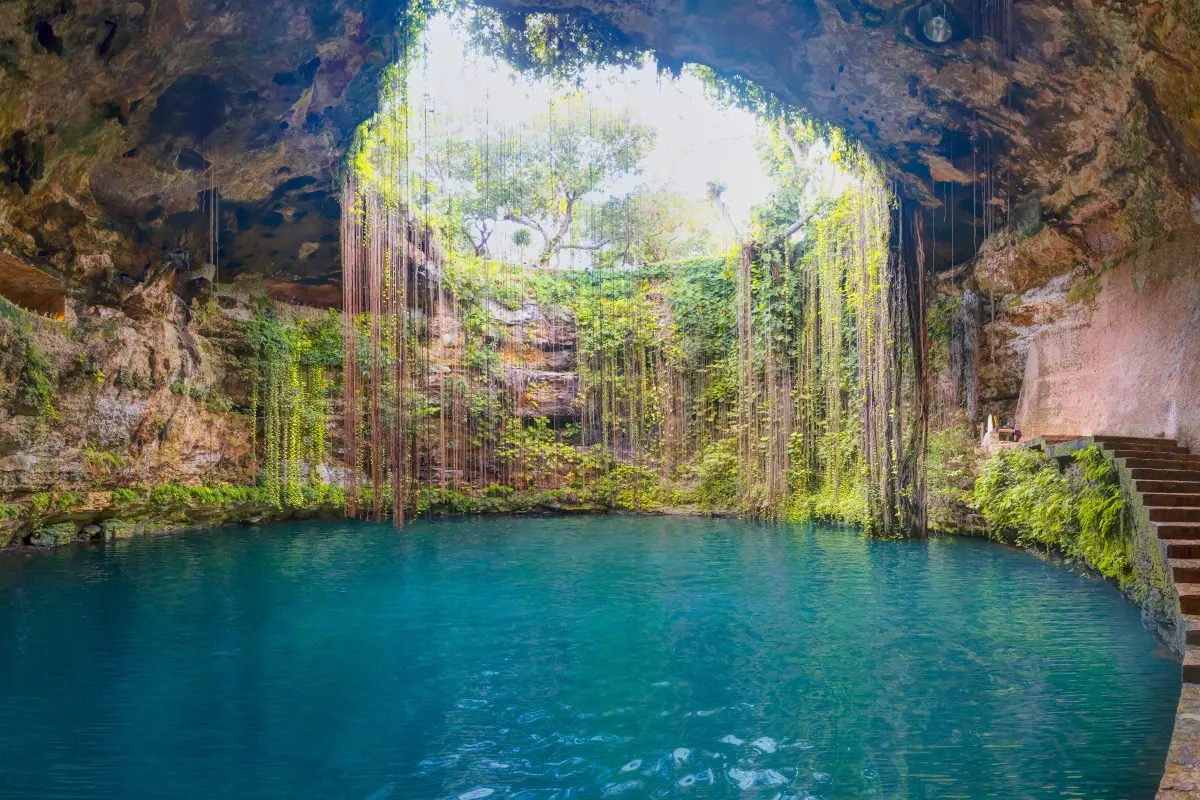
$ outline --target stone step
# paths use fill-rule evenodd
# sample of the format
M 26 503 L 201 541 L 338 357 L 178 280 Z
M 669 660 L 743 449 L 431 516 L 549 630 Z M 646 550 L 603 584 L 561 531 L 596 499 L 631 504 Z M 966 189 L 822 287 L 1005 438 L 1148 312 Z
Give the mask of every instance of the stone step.
M 1191 456 L 1190 452 L 1183 450 L 1148 449 L 1128 448 L 1121 447 L 1117 449 L 1105 448 L 1104 452 L 1112 458 L 1129 459 L 1133 458 L 1144 459 L 1158 459 L 1166 461 L 1176 461 L 1183 456 L 1186 464 L 1186 458 Z
M 1200 471 L 1200 457 L 1188 455 L 1185 460 L 1175 459 L 1164 459 L 1157 457 L 1151 458 L 1137 457 L 1125 459 L 1125 465 L 1131 469 L 1173 470 L 1193 472 Z
M 1146 492 L 1142 492 L 1142 503 L 1149 507 L 1181 507 L 1185 508 L 1200 507 L 1200 494 Z
M 1187 452 L 1169 452 L 1161 451 L 1155 452 L 1137 451 L 1120 449 L 1112 451 L 1113 457 L 1129 460 L 1151 460 L 1166 464 L 1200 464 L 1200 456 L 1195 456 Z
M 1170 441 L 1165 441 L 1161 443 L 1136 443 L 1114 442 L 1098 442 L 1105 450 L 1144 453 L 1188 453 L 1187 449 L 1181 445 Z
M 1096 442 L 1105 443 L 1153 444 L 1178 444 L 1177 440 L 1164 437 L 1141 437 L 1100 434 L 1092 437 Z
M 1182 671 L 1183 682 L 1186 684 L 1196 684 L 1200 683 L 1200 649 L 1189 647 L 1185 650 Z M 1187 796 L 1194 796 L 1190 791 Z
M 1185 641 L 1188 646 L 1200 644 L 1200 615 L 1182 615 L 1182 620 L 1185 633 Z
M 1147 508 L 1151 522 L 1187 522 L 1200 523 L 1200 508 L 1192 508 L 1152 506 Z
M 1131 470 L 1132 476 L 1135 481 L 1146 480 L 1153 480 L 1176 481 L 1195 482 L 1200 481 L 1200 470 L 1180 469 L 1164 469 L 1140 467 L 1133 467 L 1127 463 Z
M 1200 614 L 1200 584 L 1192 583 L 1176 583 L 1176 588 L 1180 603 L 1180 609 L 1183 614 L 1191 615 Z
M 1154 523 L 1159 539 L 1183 541 L 1200 540 L 1200 524 L 1184 522 L 1160 522 Z
M 1200 584 L 1200 558 L 1170 558 L 1169 562 L 1174 580 L 1177 584 L 1182 583 L 1189 583 Z
M 1200 481 L 1181 481 L 1144 479 L 1135 481 L 1135 489 L 1144 496 L 1148 494 L 1165 493 L 1194 494 L 1200 495 Z
M 1200 540 L 1164 539 L 1162 541 L 1166 551 L 1168 558 L 1190 559 L 1195 558 L 1200 558 Z

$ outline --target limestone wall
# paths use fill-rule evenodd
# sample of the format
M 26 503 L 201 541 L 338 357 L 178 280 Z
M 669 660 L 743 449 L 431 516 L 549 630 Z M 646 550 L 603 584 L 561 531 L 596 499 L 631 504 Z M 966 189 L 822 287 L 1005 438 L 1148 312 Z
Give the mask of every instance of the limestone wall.
M 1176 437 L 1193 448 L 1200 446 L 1200 236 L 1195 235 L 1166 242 L 1133 256 L 1095 278 L 1095 288 L 1078 301 L 1064 304 L 1031 333 L 1016 412 L 1017 423 L 1027 435 L 1108 433 L 1122 435 Z

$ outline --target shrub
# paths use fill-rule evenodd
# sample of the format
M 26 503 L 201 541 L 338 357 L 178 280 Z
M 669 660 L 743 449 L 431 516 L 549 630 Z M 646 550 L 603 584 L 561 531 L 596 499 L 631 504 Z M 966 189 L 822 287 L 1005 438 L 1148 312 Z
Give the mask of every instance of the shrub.
M 415 510 L 417 514 L 434 513 L 480 513 L 484 511 L 501 511 L 506 509 L 494 499 L 479 498 L 465 493 L 450 489 L 443 490 L 439 488 L 421 488 L 418 492 Z
M 39 516 L 69 510 L 81 504 L 83 499 L 80 495 L 68 492 L 58 493 L 41 492 L 31 496 L 28 508 L 30 516 Z
M 49 361 L 28 338 L 25 342 L 25 360 L 18 377 L 17 387 L 18 399 L 24 406 L 49 419 L 57 419 L 58 415 L 53 402 L 53 382 L 55 373 Z
M 1132 580 L 1131 543 L 1125 514 L 1126 504 L 1116 472 L 1103 454 L 1094 446 L 1075 453 L 1073 465 L 1066 474 L 1060 472 L 1055 461 L 1040 451 L 1018 448 L 1001 451 L 986 464 L 972 494 L 972 503 L 985 517 L 991 535 L 1007 539 L 1023 546 L 1040 548 L 1084 561 L 1105 576 L 1125 586 Z
M 35 493 L 30 499 L 29 506 L 30 515 L 40 515 L 46 513 L 50 508 L 52 501 L 52 496 L 48 493 Z
M 724 510 L 736 507 L 739 503 L 738 484 L 738 459 L 733 439 L 728 439 L 710 445 L 701 453 L 695 469 L 697 481 L 696 500 L 699 506 L 706 511 Z
M 94 472 L 105 473 L 114 473 L 124 468 L 124 458 L 117 452 L 106 450 L 98 450 L 93 447 L 89 446 L 84 453 L 85 466 Z
M 1084 558 L 1106 577 L 1116 578 L 1123 586 L 1133 578 L 1125 511 L 1127 507 L 1117 474 L 1110 462 L 1093 446 L 1075 454 L 1075 468 L 1071 473 L 1073 483 L 1079 487 L 1078 502 L 1079 534 L 1076 554 Z
M 932 530 L 949 531 L 962 529 L 970 512 L 972 492 L 977 476 L 977 457 L 975 440 L 968 427 L 965 423 L 930 434 L 927 452 L 927 493 L 928 525 Z
M 987 462 L 972 494 L 972 505 L 983 514 L 992 535 L 1010 540 L 1021 546 L 1066 550 L 1068 543 L 1078 537 L 1076 499 L 1066 478 L 1059 470 L 1055 461 L 1043 452 L 1023 447 L 1018 447 L 1001 451 Z
M 658 473 L 642 465 L 621 464 L 602 476 L 592 488 L 593 497 L 602 504 L 611 508 L 623 510 L 649 510 L 657 507 L 660 501 L 661 490 Z
M 126 488 L 119 488 L 112 491 L 111 497 L 111 501 L 114 506 L 126 506 L 138 502 L 140 496 L 138 492 L 134 490 Z
M 177 485 L 168 483 L 154 486 L 149 493 L 149 500 L 152 505 L 162 508 L 168 507 L 186 505 L 192 497 L 188 489 Z

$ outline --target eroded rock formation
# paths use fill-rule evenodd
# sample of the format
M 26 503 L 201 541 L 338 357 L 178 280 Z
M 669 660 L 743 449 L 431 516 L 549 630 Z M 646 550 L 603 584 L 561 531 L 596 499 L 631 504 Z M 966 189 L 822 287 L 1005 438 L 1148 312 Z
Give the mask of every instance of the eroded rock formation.
M 339 204 L 331 194 L 333 176 L 356 127 L 376 107 L 379 73 L 394 57 L 396 4 L 320 0 L 308 3 L 151 0 L 144 2 L 21 0 L 0 5 L 0 250 L 5 271 L 32 267 L 67 281 L 66 291 L 88 299 L 123 276 L 136 280 L 174 249 L 183 248 L 198 262 L 205 258 L 213 188 L 219 195 L 223 279 L 245 270 L 327 278 L 337 275 Z

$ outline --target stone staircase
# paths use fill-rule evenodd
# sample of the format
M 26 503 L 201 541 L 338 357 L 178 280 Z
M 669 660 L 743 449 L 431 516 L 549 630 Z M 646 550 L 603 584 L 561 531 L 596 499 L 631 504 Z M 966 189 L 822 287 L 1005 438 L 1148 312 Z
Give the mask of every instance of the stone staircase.
M 1192 646 L 1200 646 L 1200 456 L 1193 455 L 1174 439 L 1109 436 L 1096 436 L 1091 439 L 1112 458 L 1122 461 L 1132 480 L 1132 489 L 1163 547 L 1178 597 L 1186 647 L 1184 669 L 1184 682 L 1200 684 L 1200 651 L 1193 652 Z
M 1163 778 L 1155 800 L 1179 800 L 1200 798 L 1200 458 L 1172 439 L 1099 435 L 1088 437 L 1044 437 L 1030 443 L 1059 458 L 1095 443 L 1116 465 L 1137 527 L 1158 542 L 1178 600 L 1178 630 L 1174 644 L 1183 650 L 1182 688 L 1175 726 Z

